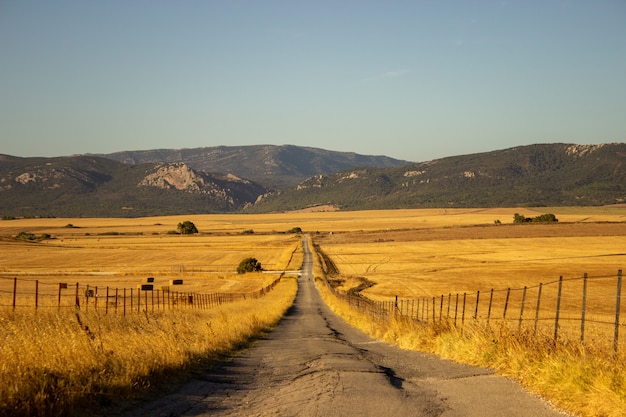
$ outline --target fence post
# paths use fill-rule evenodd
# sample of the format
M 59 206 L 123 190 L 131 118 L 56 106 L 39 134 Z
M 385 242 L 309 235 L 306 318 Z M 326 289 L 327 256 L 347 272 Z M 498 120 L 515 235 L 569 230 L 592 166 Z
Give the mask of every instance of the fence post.
M 479 305 L 479 301 L 480 291 L 477 291 L 476 301 L 474 314 L 473 319 L 476 320 L 477 318 L 478 311 Z
M 39 309 L 38 308 L 38 300 L 39 280 L 36 280 L 35 283 L 35 310 Z
M 126 314 L 126 303 L 127 299 L 126 294 L 126 288 L 123 288 L 123 315 L 125 318 Z
M 109 288 L 107 285 L 106 289 L 106 293 L 105 310 L 105 315 L 109 314 L 108 313 L 109 299 Z
M 539 284 L 538 292 L 535 315 L 534 330 L 533 335 L 536 335 L 538 321 L 539 317 L 540 305 L 542 290 L 542 283 Z
M 76 285 L 75 296 L 75 307 L 78 309 L 80 309 L 80 305 L 79 290 L 79 284 L 77 281 Z
M 435 323 L 436 317 L 436 311 L 435 313 L 436 308 L 436 304 L 435 297 L 432 297 L 432 314 L 433 324 Z
M 62 287 L 61 283 L 59 283 L 58 294 L 58 310 L 60 310 L 61 302 L 61 293 Z
M 88 300 L 89 292 L 89 284 L 87 284 L 85 292 L 85 298 L 86 296 L 85 303 L 85 311 L 89 310 L 88 309 L 89 299 Z
M 14 311 L 16 307 L 16 303 L 17 285 L 17 277 L 14 277 L 13 294 L 13 300 L 12 305 Z
M 97 311 L 98 305 L 98 288 L 96 285 L 94 295 L 94 306 Z
M 489 324 L 491 313 L 492 308 L 493 296 L 494 291 L 493 288 L 492 288 L 490 292 L 490 296 L 488 308 L 487 320 L 487 324 Z
M 448 297 L 447 314 L 447 320 L 449 320 L 450 316 L 450 311 L 451 297 L 451 293 L 449 293 Z
M 443 308 L 444 296 L 442 293 L 440 303 L 440 313 L 439 322 L 441 322 L 443 314 Z
M 617 283 L 616 306 L 615 323 L 614 346 L 614 352 L 617 352 L 618 348 L 619 330 L 620 309 L 621 301 L 621 296 L 622 274 L 622 270 L 618 270 Z
M 115 306 L 114 310 L 115 314 L 117 314 L 118 306 L 118 288 L 116 288 L 115 291 Z
M 525 286 L 524 285 L 523 291 L 521 304 L 519 320 L 518 328 L 518 332 L 522 331 L 521 330 L 521 329 L 523 318 L 524 309 L 526 296 L 527 291 L 527 287 Z
M 464 323 L 465 312 L 466 306 L 466 293 L 464 293 L 463 296 L 463 300 L 462 317 L 462 326 Z
M 581 333 L 580 340 L 581 344 L 584 343 L 585 320 L 586 312 L 587 289 L 587 284 L 588 274 L 584 272 L 583 283 L 583 292 L 582 301 L 581 324 Z
M 454 324 L 456 328 L 457 321 L 458 305 L 458 301 L 459 295 L 457 292 L 456 297 L 455 313 L 454 316 Z
M 556 314 L 555 318 L 554 339 L 554 343 L 558 342 L 557 341 L 558 333 L 558 327 L 560 311 L 561 296 L 562 292 L 562 286 L 563 278 L 561 275 L 559 278 L 558 292 L 557 295 L 557 299 Z
M 506 315 L 508 307 L 509 300 L 510 294 L 511 289 L 509 288 L 508 287 L 505 302 L 503 314 L 503 318 L 504 320 L 506 319 Z

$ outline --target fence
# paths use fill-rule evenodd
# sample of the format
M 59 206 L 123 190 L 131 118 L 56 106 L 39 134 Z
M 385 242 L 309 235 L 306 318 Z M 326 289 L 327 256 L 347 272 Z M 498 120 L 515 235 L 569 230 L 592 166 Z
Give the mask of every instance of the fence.
M 36 310 L 42 308 L 54 308 L 58 309 L 71 308 L 87 310 L 92 309 L 108 314 L 152 313 L 162 311 L 176 309 L 206 309 L 229 302 L 262 297 L 274 288 L 281 281 L 282 273 L 275 281 L 257 291 L 245 293 L 202 293 L 175 291 L 168 287 L 155 289 L 153 284 L 142 284 L 135 288 L 119 288 L 101 287 L 77 283 L 73 284 L 41 282 L 35 279 L 0 278 L 0 307 L 17 308 L 32 308 Z
M 535 336 L 539 333 L 550 336 L 555 343 L 560 340 L 578 341 L 584 344 L 605 345 L 616 352 L 626 343 L 620 333 L 626 325 L 626 306 L 621 303 L 622 273 L 620 269 L 616 275 L 591 277 L 586 274 L 582 277 L 565 279 L 561 277 L 557 280 L 530 287 L 510 288 L 499 290 L 492 289 L 486 292 L 444 294 L 440 296 L 415 299 L 401 299 L 396 296 L 394 300 L 380 301 L 371 300 L 360 294 L 341 293 L 331 288 L 335 295 L 346 300 L 353 307 L 380 318 L 403 317 L 423 323 L 440 323 L 444 321 L 460 328 L 468 321 L 490 324 L 496 322 L 514 329 L 529 331 Z

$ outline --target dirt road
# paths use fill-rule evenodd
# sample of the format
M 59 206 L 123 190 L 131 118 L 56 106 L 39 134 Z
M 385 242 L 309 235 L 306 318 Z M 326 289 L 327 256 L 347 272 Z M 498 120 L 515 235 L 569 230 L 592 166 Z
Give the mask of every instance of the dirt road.
M 321 299 L 315 287 L 312 275 L 312 259 L 305 241 L 306 253 L 296 301 L 286 316 L 271 334 L 230 362 L 222 364 L 208 374 L 199 376 L 177 392 L 135 410 L 130 416 L 425 416 L 458 416 L 522 416 L 547 417 L 567 415 L 552 409 L 547 403 L 525 391 L 512 381 L 494 375 L 490 370 L 443 361 L 432 355 L 399 349 L 373 339 L 351 327 L 331 312 Z

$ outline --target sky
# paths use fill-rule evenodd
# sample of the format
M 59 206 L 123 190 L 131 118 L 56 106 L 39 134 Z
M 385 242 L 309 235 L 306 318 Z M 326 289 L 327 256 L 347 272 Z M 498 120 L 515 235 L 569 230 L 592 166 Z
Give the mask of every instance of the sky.
M 384 155 L 415 162 L 539 143 L 568 143 L 589 144 L 626 141 L 626 0 L 547 0 L 491 1 L 461 0 L 363 1 L 125 0 L 0 0 L 0 154 L 46 157 L 149 149 L 272 144 L 289 144 L 371 155 Z

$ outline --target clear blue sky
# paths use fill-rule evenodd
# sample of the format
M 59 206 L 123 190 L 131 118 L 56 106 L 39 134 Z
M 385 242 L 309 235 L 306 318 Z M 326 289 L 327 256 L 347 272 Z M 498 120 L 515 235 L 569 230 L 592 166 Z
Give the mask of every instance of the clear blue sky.
M 583 143 L 626 142 L 626 0 L 456 1 L 278 1 L 40 0 L 0 0 L 0 153 L 21 156 L 52 156 L 161 148 L 186 148 L 223 145 L 290 144 L 424 161 L 446 156 L 487 151 L 534 143 L 568 142 Z

